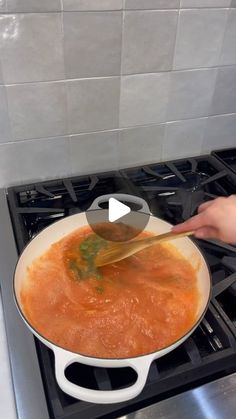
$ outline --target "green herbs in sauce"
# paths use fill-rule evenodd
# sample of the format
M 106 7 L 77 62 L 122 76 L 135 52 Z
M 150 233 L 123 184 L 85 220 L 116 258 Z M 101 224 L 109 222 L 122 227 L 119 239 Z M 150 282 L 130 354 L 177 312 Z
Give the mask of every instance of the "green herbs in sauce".
M 103 286 L 99 286 L 95 288 L 97 292 L 97 293 L 102 294 L 104 291 L 104 287 Z
M 80 252 L 82 256 L 82 257 L 87 263 L 88 268 L 88 272 L 94 274 L 95 274 L 98 280 L 100 276 L 101 275 L 98 269 L 95 264 L 95 259 L 98 253 L 101 249 L 105 247 L 107 242 L 103 239 L 95 234 L 92 234 L 86 238 L 80 245 Z
M 84 279 L 84 271 L 78 267 L 78 265 L 76 261 L 77 260 L 70 259 L 72 260 L 69 260 L 68 266 L 69 268 L 73 273 L 76 280 L 80 280 Z
M 95 234 L 91 234 L 82 241 L 79 247 L 78 251 L 80 251 L 81 256 L 85 263 L 83 268 L 79 268 L 77 262 L 73 259 L 69 261 L 69 269 L 73 271 L 76 280 L 81 280 L 85 279 L 89 276 L 95 276 L 96 279 L 101 280 L 102 276 L 101 271 L 96 267 L 95 263 L 95 259 L 98 253 L 102 248 L 106 246 L 107 241 L 103 239 Z

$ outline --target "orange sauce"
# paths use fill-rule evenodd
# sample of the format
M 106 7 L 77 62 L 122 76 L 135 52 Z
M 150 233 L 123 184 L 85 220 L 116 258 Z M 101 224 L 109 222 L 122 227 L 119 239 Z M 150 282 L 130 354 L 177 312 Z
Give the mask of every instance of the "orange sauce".
M 199 298 L 196 273 L 190 263 L 170 244 L 157 245 L 144 250 L 122 261 L 100 268 L 101 277 L 92 274 L 83 279 L 78 279 L 74 271 L 70 269 L 70 261 L 72 257 L 77 257 L 77 264 L 84 263 L 79 250 L 79 245 L 91 232 L 90 227 L 83 227 L 72 233 L 50 247 L 48 251 L 35 261 L 28 269 L 28 274 L 21 292 L 21 297 L 24 313 L 29 322 L 39 333 L 52 342 L 66 349 L 86 355 L 104 358 L 124 358 L 136 356 L 156 351 L 171 344 L 188 332 L 195 323 Z M 151 236 L 146 232 L 139 235 L 136 239 Z

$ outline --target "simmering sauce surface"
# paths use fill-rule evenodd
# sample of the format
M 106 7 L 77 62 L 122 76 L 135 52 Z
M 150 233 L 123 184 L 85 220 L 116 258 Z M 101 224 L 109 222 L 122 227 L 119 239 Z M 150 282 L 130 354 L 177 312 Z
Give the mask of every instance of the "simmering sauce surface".
M 25 316 L 34 328 L 50 341 L 66 349 L 86 355 L 104 358 L 124 358 L 136 356 L 156 351 L 171 344 L 190 330 L 196 320 L 199 297 L 196 273 L 190 263 L 170 244 L 157 245 L 144 250 L 122 261 L 100 268 L 99 272 L 87 274 L 85 278 L 80 277 L 76 268 L 85 264 L 79 249 L 85 238 L 92 234 L 90 227 L 83 227 L 72 233 L 50 247 L 48 251 L 35 261 L 28 269 L 28 273 L 21 292 L 21 300 Z M 153 234 L 146 232 L 135 238 L 139 239 Z

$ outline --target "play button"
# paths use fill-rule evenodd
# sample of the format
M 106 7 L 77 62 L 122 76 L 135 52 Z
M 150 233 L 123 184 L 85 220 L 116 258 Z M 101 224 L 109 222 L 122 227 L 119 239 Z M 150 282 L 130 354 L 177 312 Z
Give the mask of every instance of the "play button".
M 111 198 L 109 199 L 108 216 L 109 222 L 114 222 L 118 220 L 131 212 L 131 211 L 130 207 L 120 202 L 116 199 L 115 198 Z
M 145 200 L 138 196 L 123 194 L 110 194 L 106 195 L 103 195 L 95 199 L 92 205 L 86 212 L 87 221 L 94 232 L 105 240 L 114 241 L 126 241 L 132 239 L 144 230 L 149 220 L 150 214 L 149 208 Z

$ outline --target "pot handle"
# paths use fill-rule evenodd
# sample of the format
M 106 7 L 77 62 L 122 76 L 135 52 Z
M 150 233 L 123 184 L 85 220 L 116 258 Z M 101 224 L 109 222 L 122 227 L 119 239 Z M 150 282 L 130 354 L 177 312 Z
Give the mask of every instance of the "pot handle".
M 147 203 L 143 198 L 136 196 L 127 194 L 119 193 L 115 193 L 113 194 L 108 194 L 102 195 L 96 198 L 88 210 L 94 210 L 101 209 L 100 204 L 104 202 L 109 201 L 110 198 L 114 198 L 121 201 L 125 201 L 127 202 L 134 203 L 141 206 L 142 207 L 136 211 L 145 213 L 150 214 L 150 210 Z
M 125 360 L 122 363 L 122 367 L 131 367 L 137 372 L 137 379 L 135 383 L 129 387 L 117 390 L 110 390 L 106 391 L 98 390 L 94 390 L 82 387 L 72 383 L 65 377 L 65 369 L 71 364 L 75 362 L 80 362 L 85 364 L 84 359 L 82 356 L 68 352 L 62 349 L 57 348 L 54 352 L 55 358 L 55 372 L 58 385 L 63 391 L 74 398 L 89 402 L 104 404 L 124 402 L 137 396 L 142 391 L 147 379 L 150 366 L 153 359 L 148 356 L 142 359 L 138 358 L 135 360 Z M 95 360 L 91 360 L 91 364 L 88 361 L 87 365 L 95 365 Z

